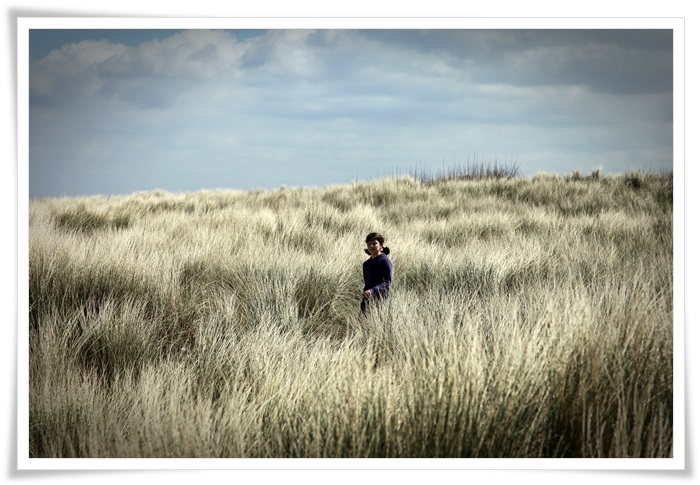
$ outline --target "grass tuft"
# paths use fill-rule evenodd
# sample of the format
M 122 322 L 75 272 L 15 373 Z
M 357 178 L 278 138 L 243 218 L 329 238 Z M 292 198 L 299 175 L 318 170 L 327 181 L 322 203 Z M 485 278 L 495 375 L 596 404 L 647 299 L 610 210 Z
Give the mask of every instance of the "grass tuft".
M 483 162 L 468 162 L 465 164 L 460 164 L 444 165 L 439 171 L 432 173 L 422 169 L 414 169 L 412 173 L 413 178 L 427 185 L 438 184 L 450 181 L 479 180 L 488 180 L 511 179 L 520 176 L 519 165 L 514 163 L 508 164 L 499 164 L 496 160 L 492 163 L 488 163 Z

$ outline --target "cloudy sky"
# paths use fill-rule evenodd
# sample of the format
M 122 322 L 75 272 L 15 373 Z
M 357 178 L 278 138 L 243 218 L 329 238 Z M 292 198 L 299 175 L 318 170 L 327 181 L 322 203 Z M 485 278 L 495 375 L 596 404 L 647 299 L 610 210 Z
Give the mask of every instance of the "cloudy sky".
M 326 185 L 381 177 L 418 168 L 429 171 L 477 162 L 518 165 L 521 173 L 589 171 L 600 167 L 605 174 L 633 170 L 667 170 L 673 168 L 673 30 L 619 30 L 583 29 L 541 30 L 402 29 L 316 30 L 58 30 L 31 29 L 29 37 L 29 197 L 130 193 L 157 189 L 178 192 L 215 188 L 244 189 Z

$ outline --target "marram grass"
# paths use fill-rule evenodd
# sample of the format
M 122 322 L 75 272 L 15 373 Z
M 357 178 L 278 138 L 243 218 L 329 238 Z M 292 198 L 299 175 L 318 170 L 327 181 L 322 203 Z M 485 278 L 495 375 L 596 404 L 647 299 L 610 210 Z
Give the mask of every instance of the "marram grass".
M 422 181 L 407 177 L 327 187 L 244 192 L 220 190 L 175 195 L 161 191 L 120 197 L 42 199 L 30 201 L 30 353 L 30 457 L 624 457 L 671 457 L 673 452 L 672 175 L 639 173 L 620 176 L 538 176 L 525 178 Z M 391 303 L 362 319 L 359 314 L 364 235 L 377 229 L 387 237 L 395 272 Z

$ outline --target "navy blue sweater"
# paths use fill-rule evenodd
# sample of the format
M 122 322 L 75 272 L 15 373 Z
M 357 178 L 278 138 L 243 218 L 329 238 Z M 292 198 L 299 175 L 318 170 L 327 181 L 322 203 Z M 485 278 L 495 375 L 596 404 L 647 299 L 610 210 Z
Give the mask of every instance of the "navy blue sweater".
M 364 287 L 363 291 L 371 290 L 373 297 L 380 297 L 385 298 L 389 296 L 389 292 L 392 280 L 393 267 L 391 262 L 387 256 L 383 253 L 373 259 L 369 258 L 363 264 Z

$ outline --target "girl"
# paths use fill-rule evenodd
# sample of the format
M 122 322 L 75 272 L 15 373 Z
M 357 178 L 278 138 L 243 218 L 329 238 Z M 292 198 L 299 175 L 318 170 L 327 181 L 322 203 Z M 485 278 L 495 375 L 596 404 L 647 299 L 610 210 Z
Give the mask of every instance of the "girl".
M 364 285 L 361 306 L 361 310 L 363 314 L 367 311 L 370 305 L 389 298 L 391 284 L 393 271 L 392 263 L 387 256 L 390 252 L 389 248 L 384 246 L 384 239 L 382 235 L 376 232 L 372 232 L 366 236 L 366 246 L 365 253 L 369 254 L 370 258 L 363 263 L 363 267 Z

